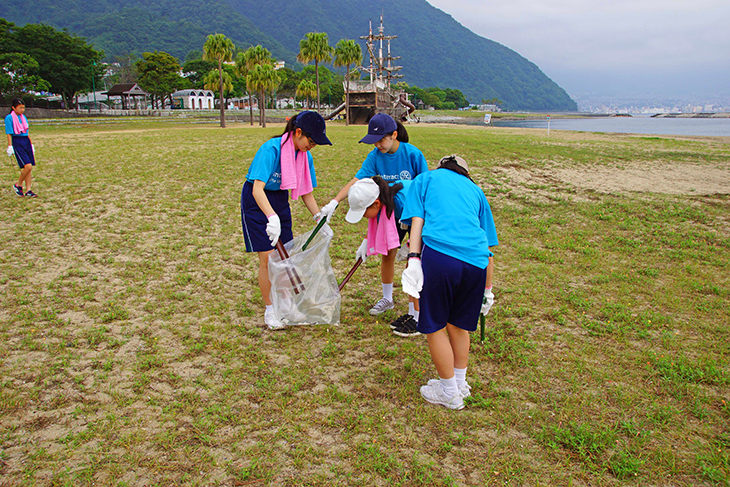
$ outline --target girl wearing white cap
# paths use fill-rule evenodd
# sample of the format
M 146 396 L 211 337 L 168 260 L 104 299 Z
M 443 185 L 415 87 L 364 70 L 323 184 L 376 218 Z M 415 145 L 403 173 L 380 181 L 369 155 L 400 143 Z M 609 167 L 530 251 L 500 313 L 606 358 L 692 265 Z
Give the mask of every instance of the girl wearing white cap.
M 341 189 L 337 196 L 321 209 L 321 214 L 331 220 L 337 206 L 340 202 L 346 198 L 351 187 L 360 179 L 379 176 L 387 182 L 411 180 L 420 174 L 428 171 L 427 163 L 425 158 L 420 150 L 408 142 L 409 138 L 405 127 L 387 114 L 379 113 L 372 117 L 368 125 L 368 133 L 359 143 L 374 144 L 375 148 L 370 152 L 363 163 L 361 168 L 347 185 Z M 393 284 L 395 269 L 395 261 L 398 248 L 396 247 L 383 256 L 381 262 L 381 279 L 383 296 L 369 311 L 371 315 L 377 315 L 394 308 L 393 297 Z M 402 229 L 399 224 L 398 229 L 400 243 L 407 233 L 407 229 Z M 396 325 L 398 320 L 390 325 Z
M 384 258 L 399 248 L 401 239 L 396 222 L 400 221 L 407 190 L 412 181 L 406 180 L 388 183 L 378 176 L 371 178 L 364 178 L 357 181 L 352 185 L 348 193 L 349 210 L 346 217 L 346 221 L 353 224 L 358 222 L 364 217 L 368 219 L 368 226 L 367 237 L 363 240 L 356 253 L 356 258 L 360 258 L 364 261 L 371 255 L 381 254 Z M 409 313 L 403 315 L 391 324 L 394 334 L 404 337 L 416 336 L 420 334 L 417 330 L 417 322 L 419 314 L 418 299 L 409 297 Z
M 483 191 L 470 179 L 466 162 L 459 156 L 447 156 L 440 161 L 437 169 L 417 177 L 409 188 L 402 218 L 412 218 L 409 261 L 402 275 L 403 290 L 413 297 L 420 298 L 421 311 L 418 326 L 419 332 L 426 335 L 430 353 L 440 378 L 430 381 L 419 390 L 426 401 L 453 409 L 463 409 L 464 398 L 470 395 L 466 374 L 470 342 L 469 332 L 476 330 L 480 312 L 486 315 L 493 302 L 492 283 L 493 255 L 489 247 L 498 245 L 497 235 L 489 205 Z

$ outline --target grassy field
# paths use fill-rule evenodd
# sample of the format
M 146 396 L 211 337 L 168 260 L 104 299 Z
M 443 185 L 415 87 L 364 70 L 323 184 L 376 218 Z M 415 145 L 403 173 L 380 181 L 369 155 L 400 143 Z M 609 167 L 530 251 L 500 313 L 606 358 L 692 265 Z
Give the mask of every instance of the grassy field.
M 564 169 L 588 176 L 599 169 L 623 170 L 657 166 L 730 171 L 730 140 L 569 133 L 422 124 L 409 127 L 411 142 L 423 150 L 431 168 L 441 156 L 457 152 L 466 158 L 492 206 L 501 244 L 495 250 L 495 304 L 488 318 L 485 344 L 474 335 L 468 377 L 473 389 L 465 410 L 454 412 L 423 402 L 417 388 L 436 375 L 423 337 L 405 339 L 394 336 L 386 324 L 408 308 L 400 287 L 401 263 L 396 270 L 396 311 L 374 320 L 366 311 L 380 296 L 378 262 L 363 265 L 344 290 L 341 324 L 294 327 L 274 333 L 263 326 L 263 303 L 256 284 L 257 258 L 244 252 L 238 200 L 247 169 L 259 144 L 282 129 L 231 125 L 227 128 L 169 122 L 32 126 L 39 165 L 34 171 L 36 199 L 13 197 L 10 187 L 18 173 L 5 158 L 0 206 L 0 486 L 337 485 L 514 485 L 633 486 L 728 485 L 730 481 L 730 218 L 730 186 L 716 194 L 594 191 L 555 175 Z M 328 132 L 335 146 L 314 149 L 319 186 L 314 194 L 323 205 L 353 176 L 370 147 L 357 143 L 365 128 L 332 125 Z M 335 215 L 331 258 L 339 279 L 349 270 L 367 225 L 344 223 L 345 205 Z M 300 201 L 292 203 L 296 235 L 314 226 Z

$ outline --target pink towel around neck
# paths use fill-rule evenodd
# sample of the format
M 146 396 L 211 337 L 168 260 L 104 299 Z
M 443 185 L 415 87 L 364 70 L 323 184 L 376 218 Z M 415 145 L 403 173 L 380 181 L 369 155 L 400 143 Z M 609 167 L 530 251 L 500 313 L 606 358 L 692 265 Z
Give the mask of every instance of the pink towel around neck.
M 28 131 L 28 125 L 26 117 L 23 115 L 18 115 L 12 112 L 11 117 L 13 125 L 13 130 L 15 135 L 19 135 Z
M 371 255 L 380 254 L 387 255 L 389 250 L 400 246 L 400 242 L 396 225 L 394 211 L 388 218 L 385 206 L 383 206 L 378 218 L 370 218 L 368 222 L 367 240 L 368 244 L 366 255 Z
M 282 137 L 281 152 L 281 189 L 291 189 L 291 196 L 293 200 L 297 200 L 300 195 L 305 195 L 313 191 L 311 176 L 309 168 L 308 153 L 299 151 L 297 155 L 293 140 L 293 133 L 291 133 Z

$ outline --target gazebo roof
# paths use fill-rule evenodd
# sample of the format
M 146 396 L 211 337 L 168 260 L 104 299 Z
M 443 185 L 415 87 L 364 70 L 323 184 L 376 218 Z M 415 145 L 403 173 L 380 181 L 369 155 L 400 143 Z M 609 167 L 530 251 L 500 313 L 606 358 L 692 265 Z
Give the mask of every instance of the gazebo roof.
M 108 96 L 120 96 L 124 95 L 129 96 L 144 96 L 148 95 L 145 91 L 140 88 L 136 83 L 129 83 L 125 84 L 117 84 L 113 86 L 108 91 L 104 93 Z

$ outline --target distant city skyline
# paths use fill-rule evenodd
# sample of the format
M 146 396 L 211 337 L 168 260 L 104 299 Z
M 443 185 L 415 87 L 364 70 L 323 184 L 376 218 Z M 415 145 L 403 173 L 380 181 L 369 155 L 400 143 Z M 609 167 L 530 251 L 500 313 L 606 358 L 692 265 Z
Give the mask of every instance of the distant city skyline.
M 706 103 L 722 99 L 730 106 L 730 28 L 730 3 L 726 0 L 615 0 L 611 2 L 599 2 L 595 0 L 556 0 L 549 2 L 530 0 L 514 0 L 510 2 L 495 2 L 491 0 L 428 0 L 431 5 L 440 9 L 477 34 L 502 44 L 515 51 L 535 64 L 575 99 L 603 97 L 628 98 L 667 98 L 687 102 Z

